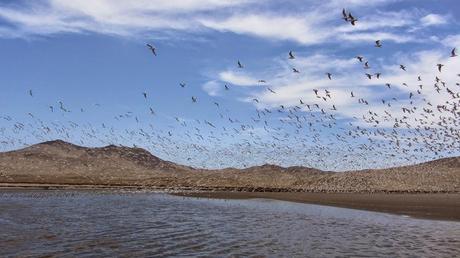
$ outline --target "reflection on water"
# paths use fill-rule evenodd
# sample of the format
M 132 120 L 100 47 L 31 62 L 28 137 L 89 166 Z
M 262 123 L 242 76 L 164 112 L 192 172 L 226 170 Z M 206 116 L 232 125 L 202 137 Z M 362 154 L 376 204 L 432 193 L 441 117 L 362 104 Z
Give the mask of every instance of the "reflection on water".
M 214 200 L 179 197 L 155 193 L 133 193 L 77 191 L 0 191 L 0 256 L 19 256 L 64 255 L 131 256 L 198 256 L 225 257 L 232 256 L 307 257 L 355 256 L 388 257 L 403 256 L 422 257 L 426 256 L 453 257 L 460 253 L 460 223 L 456 222 L 422 220 L 393 215 L 346 209 L 267 200 Z

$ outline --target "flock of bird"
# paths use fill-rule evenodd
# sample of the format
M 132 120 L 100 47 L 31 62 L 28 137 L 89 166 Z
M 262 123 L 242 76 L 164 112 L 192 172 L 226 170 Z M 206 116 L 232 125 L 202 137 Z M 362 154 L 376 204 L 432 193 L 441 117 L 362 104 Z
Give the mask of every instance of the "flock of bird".
M 263 163 L 282 163 L 286 160 L 292 164 L 315 167 L 332 170 L 357 169 L 368 167 L 412 163 L 450 155 L 457 155 L 460 148 L 460 82 L 450 85 L 442 79 L 444 64 L 433 64 L 433 69 L 437 69 L 438 75 L 434 78 L 422 79 L 422 75 L 417 77 L 418 85 L 402 84 L 409 89 L 408 98 L 401 97 L 397 91 L 392 98 L 382 98 L 378 106 L 370 100 L 360 96 L 359 92 L 350 90 L 348 95 L 363 109 L 367 110 L 366 115 L 345 119 L 337 113 L 339 108 L 332 90 L 325 88 L 312 89 L 311 95 L 319 101 L 311 104 L 300 97 L 297 105 L 281 105 L 277 108 L 261 107 L 259 98 L 252 98 L 255 108 L 250 120 L 244 121 L 219 102 L 201 103 L 197 96 L 190 96 L 191 105 L 213 105 L 220 120 L 174 118 L 167 130 L 157 128 L 149 121 L 146 127 L 143 122 L 145 115 L 158 116 L 157 112 L 150 106 L 146 107 L 146 113 L 138 114 L 131 111 L 121 114 L 116 114 L 113 119 L 121 122 L 134 119 L 137 125 L 130 129 L 118 130 L 116 126 L 105 122 L 99 125 L 90 123 L 79 124 L 70 120 L 46 122 L 31 112 L 27 115 L 33 120 L 19 121 L 5 114 L 0 118 L 10 124 L 10 133 L 6 126 L 0 127 L 1 145 L 5 150 L 22 145 L 27 145 L 31 137 L 36 141 L 48 140 L 56 136 L 72 141 L 76 136 L 81 144 L 93 143 L 114 144 L 122 142 L 130 142 L 145 147 L 161 157 L 196 166 L 215 167 L 237 166 L 242 167 Z M 371 62 L 363 56 L 357 55 L 356 62 L 363 65 L 364 79 L 380 80 L 385 78 L 382 72 L 371 72 Z M 434 105 L 424 97 L 427 87 L 433 87 L 437 94 L 447 96 L 448 100 L 443 103 Z M 67 118 L 72 111 L 60 100 L 57 106 L 49 105 L 49 112 L 54 113 L 59 112 Z M 344 9 L 342 12 L 344 21 L 354 26 L 358 23 L 358 19 Z M 267 80 L 257 81 L 272 94 L 278 94 L 276 90 L 267 86 Z M 150 44 L 146 44 L 148 49 L 154 57 L 158 54 L 157 48 Z M 297 58 L 294 52 L 290 50 L 286 57 L 289 61 Z M 328 80 L 334 80 L 336 75 L 326 70 L 325 75 Z M 241 61 L 237 60 L 235 69 L 247 69 Z M 391 82 L 383 82 L 381 86 L 393 91 Z M 384 48 L 383 41 L 375 40 L 375 48 Z M 148 104 L 149 96 L 148 92 L 142 92 L 143 101 Z M 187 83 L 180 81 L 178 89 L 187 89 Z M 449 53 L 451 58 L 457 58 L 456 48 Z M 222 86 L 224 91 L 231 91 L 232 87 L 226 84 Z M 292 73 L 303 73 L 300 69 L 292 67 Z M 398 67 L 406 73 L 407 68 L 403 63 Z M 27 94 L 32 98 L 36 97 L 31 89 Z M 397 107 L 402 112 L 391 112 Z M 27 133 L 28 137 L 18 137 Z M 81 107 L 79 112 L 86 112 Z

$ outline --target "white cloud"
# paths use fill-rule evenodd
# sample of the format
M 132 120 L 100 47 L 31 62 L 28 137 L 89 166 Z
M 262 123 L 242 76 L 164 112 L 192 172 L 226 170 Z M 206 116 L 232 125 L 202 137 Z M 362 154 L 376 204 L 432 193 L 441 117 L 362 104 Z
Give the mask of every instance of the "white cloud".
M 221 90 L 223 86 L 219 84 L 220 83 L 214 80 L 213 80 L 205 83 L 202 87 L 202 88 L 208 95 L 213 96 L 218 96 L 221 94 Z
M 445 46 L 450 47 L 456 48 L 460 48 L 460 34 L 456 34 L 458 35 L 450 35 L 445 38 L 442 42 Z
M 0 18 L 6 21 L 9 26 L 0 27 L 0 37 L 25 37 L 63 33 L 80 33 L 91 32 L 129 37 L 154 33 L 167 36 L 169 32 L 202 33 L 212 31 L 229 32 L 278 41 L 292 41 L 304 45 L 311 45 L 340 40 L 347 40 L 357 42 L 376 36 L 399 43 L 404 43 L 413 40 L 415 36 L 398 34 L 395 30 L 413 24 L 418 18 L 415 12 L 406 11 L 392 12 L 374 11 L 362 16 L 357 16 L 358 20 L 357 26 L 351 26 L 340 21 L 341 6 L 355 8 L 363 12 L 376 5 L 382 5 L 392 1 L 381 0 L 372 2 L 359 0 L 337 1 L 313 1 L 310 5 L 292 4 L 291 12 L 281 11 L 277 12 L 269 11 L 272 3 L 249 0 L 138 0 L 132 1 L 88 0 L 75 1 L 57 0 L 39 0 L 19 7 L 15 5 L 0 5 Z M 436 15 L 429 15 L 424 18 L 429 23 L 440 23 L 441 18 Z M 380 28 L 385 32 L 377 32 Z
M 237 15 L 224 20 L 202 20 L 201 22 L 204 26 L 221 31 L 228 31 L 240 34 L 246 34 L 253 35 L 265 38 L 270 38 L 280 40 L 291 40 L 303 44 L 314 44 L 322 41 L 329 36 L 327 31 L 321 31 L 317 29 L 319 25 L 315 23 L 315 19 L 319 17 L 309 17 L 305 15 L 301 17 L 290 16 L 268 15 L 250 14 L 248 15 Z
M 399 33 L 377 32 L 364 32 L 362 33 L 356 33 L 342 34 L 338 36 L 338 38 L 349 41 L 356 42 L 366 41 L 367 42 L 374 42 L 377 40 L 381 40 L 384 45 L 384 41 L 392 41 L 398 43 L 406 43 L 411 41 L 415 41 L 416 39 L 412 36 Z
M 423 26 L 430 26 L 446 24 L 447 22 L 447 18 L 443 16 L 436 14 L 428 14 L 420 19 L 420 23 L 421 22 Z
M 18 32 L 24 36 L 35 35 L 43 35 L 70 32 L 80 33 L 89 31 L 106 34 L 112 34 L 124 36 L 131 36 L 137 33 L 161 29 L 180 30 L 188 30 L 195 29 L 200 25 L 191 16 L 201 12 L 224 9 L 228 7 L 244 5 L 250 2 L 249 0 L 221 0 L 172 0 L 168 1 L 152 0 L 120 1 L 98 0 L 67 1 L 61 0 L 44 0 L 24 6 L 20 9 L 0 5 L 0 17 L 14 25 L 16 33 Z
M 220 80 L 234 85 L 241 86 L 255 86 L 258 84 L 258 80 L 253 78 L 252 77 L 247 75 L 243 72 L 240 72 L 236 73 L 232 71 L 224 71 L 219 73 L 219 78 Z

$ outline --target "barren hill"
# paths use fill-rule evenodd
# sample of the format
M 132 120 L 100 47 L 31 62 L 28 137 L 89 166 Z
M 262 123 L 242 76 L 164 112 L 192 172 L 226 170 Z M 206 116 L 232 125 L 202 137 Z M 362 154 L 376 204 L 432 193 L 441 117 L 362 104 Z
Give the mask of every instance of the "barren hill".
M 217 188 L 234 189 L 250 191 L 304 191 L 327 192 L 460 192 L 460 157 L 442 159 L 416 165 L 386 169 L 343 172 L 326 172 L 315 169 L 303 167 L 291 167 L 287 168 L 271 165 L 258 166 L 245 169 L 239 169 L 231 168 L 219 170 L 211 170 L 197 169 L 162 160 L 143 149 L 138 148 L 120 147 L 111 145 L 99 148 L 91 148 L 83 147 L 58 140 L 38 144 L 19 150 L 0 153 L 0 183 L 60 184 L 138 186 Z

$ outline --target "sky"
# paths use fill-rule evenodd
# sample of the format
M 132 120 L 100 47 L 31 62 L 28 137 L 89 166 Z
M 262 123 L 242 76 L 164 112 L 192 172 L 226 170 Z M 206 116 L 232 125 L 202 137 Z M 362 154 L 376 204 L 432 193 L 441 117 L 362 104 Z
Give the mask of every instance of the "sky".
M 436 91 L 434 78 L 438 77 L 455 93 L 459 91 L 460 57 L 450 57 L 453 48 L 460 48 L 460 4 L 454 0 L 343 0 L 278 1 L 232 0 L 137 0 L 132 1 L 86 0 L 75 1 L 59 0 L 15 1 L 1 0 L 0 8 L 0 149 L 5 151 L 17 149 L 46 140 L 60 139 L 87 146 L 100 146 L 111 144 L 143 147 L 162 158 L 183 164 L 205 168 L 243 167 L 267 163 L 285 166 L 298 165 L 334 170 L 373 168 L 415 163 L 441 157 L 459 155 L 458 117 L 452 112 L 435 111 L 436 115 L 429 115 L 421 121 L 405 113 L 403 106 L 422 110 L 429 103 L 434 106 L 459 103 L 450 93 Z M 413 131 L 424 123 L 445 136 L 448 131 L 454 137 L 430 140 L 430 146 L 438 145 L 435 151 L 422 144 L 423 135 Z M 355 27 L 341 18 L 343 8 L 357 19 Z M 422 80 L 424 88 L 417 95 L 418 75 Z M 402 118 L 403 127 L 395 127 L 394 117 Z M 156 57 L 146 46 L 147 42 L 156 48 Z M 444 64 L 440 73 L 435 66 L 439 63 Z M 382 47 L 375 47 L 375 40 L 380 40 Z M 364 62 L 359 62 L 355 56 L 363 56 Z M 296 59 L 288 59 L 291 50 Z M 362 68 L 366 60 L 370 69 Z M 396 132 L 399 139 L 389 137 Z M 393 114 L 391 118 L 382 118 L 389 113 Z M 378 80 L 374 73 L 382 73 Z M 398 146 L 400 139 L 406 146 Z M 407 71 L 399 69 L 402 63 Z M 372 74 L 372 79 L 367 78 L 366 73 Z M 363 106 L 361 99 L 370 104 Z

